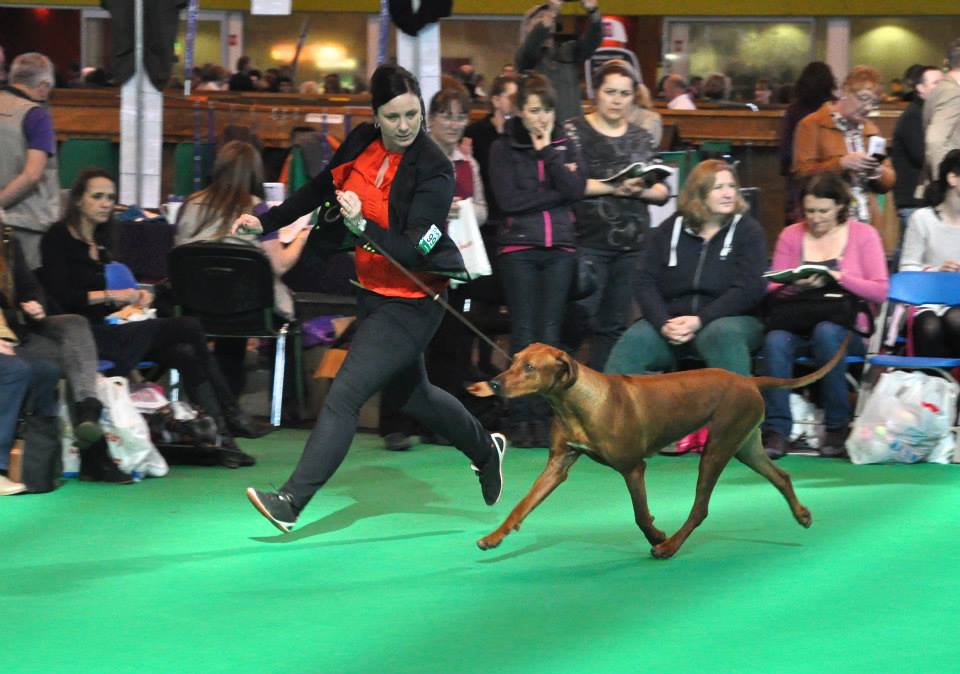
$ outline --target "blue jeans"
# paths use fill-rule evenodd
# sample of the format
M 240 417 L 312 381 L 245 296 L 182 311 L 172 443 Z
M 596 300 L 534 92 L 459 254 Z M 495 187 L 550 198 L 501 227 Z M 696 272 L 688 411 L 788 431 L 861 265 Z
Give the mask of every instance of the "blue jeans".
M 832 322 L 821 322 L 815 326 L 810 338 L 781 330 L 772 330 L 766 336 L 764 351 L 764 366 L 765 374 L 776 377 L 789 378 L 793 376 L 795 360 L 798 355 L 810 355 L 816 367 L 823 365 L 836 353 L 847 333 L 847 329 Z M 826 429 L 833 431 L 846 429 L 850 422 L 851 412 L 846 380 L 847 364 L 842 361 L 819 382 Z M 792 425 L 792 418 L 789 402 L 789 389 L 768 389 L 763 393 L 766 404 L 766 415 L 763 428 L 789 437 Z M 847 356 L 865 355 L 865 347 L 862 339 L 854 334 L 847 349 Z
M 747 376 L 751 375 L 752 363 L 751 354 L 759 349 L 762 343 L 763 328 L 759 320 L 752 316 L 728 316 L 713 321 L 699 331 L 691 342 L 678 346 L 670 344 L 651 323 L 643 319 L 632 325 L 614 347 L 606 364 L 605 372 L 613 374 L 639 374 L 651 371 L 672 371 L 677 369 L 678 359 L 687 356 L 701 359 L 710 367 L 720 368 Z
M 29 394 L 28 411 L 41 416 L 57 416 L 57 388 L 60 372 L 55 362 L 42 359 L 36 360 L 0 354 L 0 424 L 0 469 L 5 470 L 9 468 L 9 456 L 23 400 Z
M 546 249 L 538 248 L 499 255 L 498 261 L 511 320 L 511 336 L 510 340 L 511 356 L 534 342 L 540 342 L 559 347 L 561 343 L 561 330 L 576 263 L 576 254 L 558 249 Z M 510 405 L 510 415 L 513 422 L 526 421 L 549 416 L 548 408 L 529 397 L 513 399 Z
M 581 248 L 578 253 L 582 258 L 593 261 L 596 272 L 597 288 L 593 294 L 576 302 L 574 306 L 576 325 L 572 328 L 576 333 L 573 346 L 577 346 L 586 338 L 590 339 L 588 364 L 591 368 L 602 371 L 614 346 L 630 325 L 634 273 L 639 259 L 639 252 L 620 252 Z

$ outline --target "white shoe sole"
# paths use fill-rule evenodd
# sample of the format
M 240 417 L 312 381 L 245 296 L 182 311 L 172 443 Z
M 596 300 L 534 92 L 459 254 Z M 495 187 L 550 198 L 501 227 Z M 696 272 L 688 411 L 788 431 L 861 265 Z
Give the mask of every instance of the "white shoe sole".
M 246 489 L 246 494 L 249 500 L 259 512 L 273 524 L 278 529 L 285 533 L 290 533 L 294 523 L 283 522 L 272 516 L 264 505 L 259 499 L 254 488 L 251 487 Z

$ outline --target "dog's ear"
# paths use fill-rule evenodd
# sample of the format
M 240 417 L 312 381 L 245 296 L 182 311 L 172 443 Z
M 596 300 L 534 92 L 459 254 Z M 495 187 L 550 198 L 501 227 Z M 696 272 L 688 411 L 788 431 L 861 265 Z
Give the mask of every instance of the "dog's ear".
M 557 356 L 558 367 L 555 379 L 555 386 L 562 388 L 570 388 L 576 381 L 579 374 L 579 366 L 578 362 L 566 353 L 561 351 Z

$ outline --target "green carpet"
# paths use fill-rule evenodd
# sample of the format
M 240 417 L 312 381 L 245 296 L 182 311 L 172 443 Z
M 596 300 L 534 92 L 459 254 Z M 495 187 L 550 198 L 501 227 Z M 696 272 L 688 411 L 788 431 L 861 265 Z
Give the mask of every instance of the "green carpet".
M 715 492 L 710 515 L 673 560 L 655 561 L 634 523 L 624 480 L 608 469 L 582 458 L 567 481 L 498 549 L 482 553 L 473 542 L 495 527 L 527 490 L 545 462 L 544 450 L 511 450 L 507 458 L 507 485 L 502 503 L 487 509 L 465 458 L 449 448 L 421 447 L 405 453 L 381 452 L 377 437 L 359 434 L 343 467 L 304 512 L 297 531 L 282 536 L 254 511 L 243 495 L 243 487 L 280 485 L 298 456 L 307 432 L 290 430 L 242 444 L 261 460 L 249 469 L 175 467 L 168 477 L 125 487 L 70 481 L 53 494 L 0 498 L 0 672 L 13 673 L 415 673 L 937 672 L 960 672 L 956 641 L 960 624 L 960 576 L 956 561 L 960 514 L 960 466 L 855 466 L 838 461 L 790 456 L 779 464 L 791 472 L 798 495 L 814 514 L 812 529 L 798 527 L 773 485 L 736 462 L 726 469 Z M 659 457 L 647 472 L 651 507 L 660 527 L 672 533 L 685 518 L 692 501 L 697 459 Z

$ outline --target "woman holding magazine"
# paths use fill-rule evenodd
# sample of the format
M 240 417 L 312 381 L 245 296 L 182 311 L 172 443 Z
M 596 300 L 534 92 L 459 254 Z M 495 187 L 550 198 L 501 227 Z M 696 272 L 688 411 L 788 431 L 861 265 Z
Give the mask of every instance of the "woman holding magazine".
M 638 77 L 632 66 L 625 61 L 613 60 L 603 65 L 594 76 L 595 112 L 569 120 L 564 125 L 567 136 L 575 148 L 587 174 L 585 198 L 575 204 L 578 255 L 592 262 L 597 275 L 597 287 L 592 294 L 576 302 L 568 321 L 568 346 L 575 350 L 584 338 L 590 340 L 589 366 L 602 371 L 613 346 L 629 325 L 632 301 L 631 291 L 644 237 L 651 224 L 647 204 L 663 204 L 669 198 L 669 189 L 664 183 L 642 177 L 608 180 L 631 164 L 648 164 L 654 156 L 653 138 L 648 132 L 627 120 L 633 106 Z
M 849 218 L 851 195 L 845 180 L 836 173 L 821 173 L 811 179 L 800 194 L 804 220 L 786 227 L 778 238 L 772 262 L 773 270 L 787 270 L 804 264 L 821 266 L 825 272 L 796 278 L 788 284 L 771 283 L 767 291 L 782 301 L 805 290 L 835 287 L 835 294 L 844 294 L 874 303 L 883 302 L 888 290 L 888 277 L 885 257 L 880 236 L 870 225 Z M 792 377 L 795 358 L 808 352 L 817 367 L 827 362 L 839 349 L 850 328 L 827 318 L 827 313 L 808 330 L 777 329 L 771 321 L 775 311 L 771 305 L 764 351 L 765 374 L 777 377 Z M 851 414 L 851 408 L 846 387 L 846 364 L 842 362 L 819 382 L 822 405 L 825 411 L 826 437 L 820 448 L 821 456 L 842 457 Z M 767 409 L 763 429 L 764 447 L 771 458 L 780 458 L 786 453 L 792 422 L 788 390 L 777 389 L 764 391 Z M 855 336 L 848 345 L 848 355 L 862 355 L 865 351 L 864 340 Z M 871 327 L 866 316 L 860 316 L 855 326 L 865 334 Z M 793 307 L 794 318 L 800 310 Z

